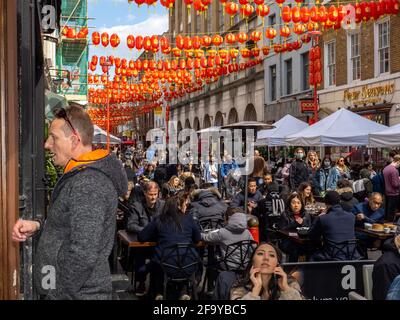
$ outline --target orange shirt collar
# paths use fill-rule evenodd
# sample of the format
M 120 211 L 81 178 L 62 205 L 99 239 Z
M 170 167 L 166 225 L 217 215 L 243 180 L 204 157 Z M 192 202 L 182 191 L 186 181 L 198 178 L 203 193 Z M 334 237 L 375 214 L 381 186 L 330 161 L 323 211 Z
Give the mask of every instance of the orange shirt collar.
M 70 159 L 66 166 L 64 170 L 64 174 L 70 171 L 74 168 L 85 164 L 88 164 L 101 159 L 105 157 L 109 154 L 107 150 L 101 149 L 97 149 L 92 151 L 91 151 L 82 155 L 77 159 Z

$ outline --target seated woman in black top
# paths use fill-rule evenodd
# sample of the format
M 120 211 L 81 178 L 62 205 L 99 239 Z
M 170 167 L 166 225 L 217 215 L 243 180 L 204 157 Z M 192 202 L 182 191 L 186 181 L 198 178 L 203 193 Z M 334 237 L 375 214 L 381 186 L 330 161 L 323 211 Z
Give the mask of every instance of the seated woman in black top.
M 311 223 L 311 219 L 309 214 L 304 210 L 304 206 L 300 196 L 297 192 L 293 192 L 288 198 L 287 203 L 287 208 L 283 215 L 281 216 L 280 227 L 281 230 L 290 230 L 296 232 L 296 227 L 310 227 Z M 289 239 L 286 239 L 281 242 L 280 249 L 289 255 L 289 262 L 294 262 L 298 261 L 298 257 L 303 253 L 300 246 L 296 244 Z
M 138 235 L 138 240 L 142 242 L 153 241 L 158 243 L 155 249 L 155 253 L 150 264 L 151 280 L 150 286 L 158 294 L 163 291 L 163 272 L 160 265 L 161 256 L 167 254 L 168 247 L 177 244 L 195 244 L 201 240 L 200 232 L 196 223 L 191 215 L 185 214 L 189 199 L 188 195 L 180 191 L 177 195 L 170 198 L 166 201 L 163 212 L 155 219 L 148 224 Z M 181 275 L 175 273 L 180 271 L 172 268 L 169 270 L 164 270 L 171 276 L 178 277 Z M 197 272 L 197 265 L 193 265 L 190 270 L 186 269 L 184 274 L 191 273 Z M 197 252 L 194 248 L 192 254 L 188 255 L 188 260 L 190 259 L 190 256 L 197 256 Z M 185 261 L 184 262 L 185 265 L 195 261 Z M 174 257 L 171 257 L 171 264 L 174 264 Z

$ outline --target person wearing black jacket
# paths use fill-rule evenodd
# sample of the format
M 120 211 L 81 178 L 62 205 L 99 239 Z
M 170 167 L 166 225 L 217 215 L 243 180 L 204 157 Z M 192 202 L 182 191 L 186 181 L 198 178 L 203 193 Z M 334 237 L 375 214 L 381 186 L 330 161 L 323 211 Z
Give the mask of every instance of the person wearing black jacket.
M 139 233 L 156 217 L 161 214 L 164 206 L 164 201 L 158 198 L 159 192 L 159 188 L 157 182 L 150 181 L 142 185 L 143 193 L 143 200 L 139 201 L 134 201 L 131 207 L 131 212 L 127 219 L 126 231 L 133 233 Z M 135 275 L 136 279 L 139 283 L 139 287 L 136 291 L 137 296 L 143 295 L 145 290 L 145 281 L 147 273 L 145 261 L 149 254 L 149 252 L 143 252 L 143 251 L 135 257 Z
M 222 198 L 217 188 L 212 187 L 207 189 L 200 189 L 193 191 L 192 196 L 193 199 L 189 206 L 188 213 L 192 215 L 194 219 L 198 221 L 200 224 L 206 220 L 211 219 L 215 221 L 219 220 L 223 221 L 227 206 L 222 199 Z
M 352 240 L 356 239 L 354 225 L 355 227 L 355 216 L 351 213 L 344 210 L 343 209 L 340 204 L 340 195 L 335 191 L 328 191 L 325 196 L 324 199 L 328 212 L 317 217 L 310 229 L 308 234 L 309 238 L 320 240 L 321 236 L 324 241 L 324 247 L 312 255 L 311 260 L 316 261 L 339 260 L 358 260 L 361 256 L 355 247 L 354 249 L 355 244 L 348 244 L 347 248 L 340 245 L 334 245 L 348 240 Z M 340 246 L 341 250 L 336 249 Z M 350 255 L 346 256 L 347 251 Z
M 248 190 L 247 188 L 248 196 L 248 209 L 249 213 L 255 208 L 258 201 L 262 199 L 262 194 L 257 190 L 257 186 L 256 179 L 254 178 L 249 178 L 248 181 Z M 235 195 L 232 200 L 229 207 L 233 207 L 244 208 L 245 202 L 245 193 L 246 192 L 242 191 L 241 192 Z
M 287 204 L 287 208 L 283 215 L 281 215 L 279 226 L 281 230 L 289 230 L 295 232 L 297 227 L 309 227 L 311 224 L 311 218 L 309 214 L 305 211 L 299 193 L 294 192 L 288 197 Z M 297 262 L 299 257 L 303 252 L 302 248 L 298 245 L 293 242 L 289 239 L 286 239 L 282 241 L 280 246 L 282 250 L 289 255 L 289 262 Z
M 274 226 L 279 223 L 281 215 L 285 212 L 285 202 L 282 198 L 279 192 L 279 185 L 274 181 L 266 185 L 266 196 L 258 202 L 254 214 L 259 220 L 259 233 L 260 241 L 267 242 L 271 242 L 271 232 L 273 232 Z
M 189 200 L 188 196 L 183 192 L 179 192 L 177 195 L 170 198 L 166 201 L 164 208 L 161 214 L 147 225 L 138 235 L 138 240 L 142 242 L 152 241 L 157 242 L 155 253 L 152 258 L 149 267 L 151 274 L 151 287 L 157 295 L 156 300 L 161 300 L 160 295 L 162 291 L 163 279 L 164 274 L 160 266 L 161 258 L 163 254 L 171 259 L 165 262 L 172 265 L 176 264 L 176 257 L 168 257 L 167 247 L 179 243 L 196 244 L 201 240 L 201 236 L 199 228 L 193 218 L 190 214 L 186 214 L 186 210 Z M 199 265 L 195 264 L 183 270 L 165 267 L 164 270 L 170 276 L 177 278 L 185 278 L 189 274 L 197 271 Z M 188 265 L 196 261 L 190 260 L 194 257 L 197 257 L 197 252 L 194 248 L 191 254 L 187 254 L 184 248 L 180 254 L 186 254 L 184 258 L 183 265 Z
M 373 285 L 372 296 L 373 294 L 373 300 L 385 300 L 390 286 L 393 281 L 400 273 L 400 235 L 398 235 L 394 238 L 386 240 L 382 247 L 383 255 L 375 262 L 372 275 Z
M 304 182 L 308 182 L 310 175 L 310 171 L 303 159 L 305 155 L 304 149 L 298 147 L 295 151 L 295 159 L 291 164 L 290 168 L 289 169 L 289 178 L 290 186 L 291 190 L 297 190 L 301 183 Z

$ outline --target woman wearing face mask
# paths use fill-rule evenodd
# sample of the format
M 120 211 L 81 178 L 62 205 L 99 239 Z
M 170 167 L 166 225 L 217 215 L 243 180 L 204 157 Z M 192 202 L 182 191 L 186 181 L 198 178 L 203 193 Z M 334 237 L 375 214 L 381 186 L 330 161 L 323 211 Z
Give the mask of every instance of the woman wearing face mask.
M 231 300 L 302 300 L 302 296 L 300 286 L 296 280 L 292 277 L 287 275 L 280 265 L 282 258 L 280 250 L 270 243 L 262 243 L 255 250 L 243 278 L 233 285 L 231 292 Z
M 290 186 L 291 190 L 297 190 L 299 186 L 302 182 L 307 182 L 309 178 L 309 171 L 307 167 L 307 166 L 303 160 L 305 156 L 305 152 L 303 148 L 297 148 L 295 151 L 295 159 L 292 163 L 289 170 L 289 176 Z
M 332 161 L 329 156 L 325 156 L 322 162 L 322 165 L 318 171 L 319 191 L 322 196 L 326 193 L 327 190 L 335 190 L 337 181 L 336 178 L 335 170 L 332 166 Z

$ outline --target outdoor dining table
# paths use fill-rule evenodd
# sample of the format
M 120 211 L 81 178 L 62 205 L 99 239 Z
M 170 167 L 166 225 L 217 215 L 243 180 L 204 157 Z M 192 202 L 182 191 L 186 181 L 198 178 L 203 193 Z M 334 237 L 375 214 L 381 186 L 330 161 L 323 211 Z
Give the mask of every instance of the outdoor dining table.
M 366 235 L 369 237 L 381 240 L 386 240 L 395 236 L 395 232 L 394 234 L 393 232 L 387 233 L 371 230 L 366 229 L 363 227 L 357 227 L 356 226 L 355 231 Z
M 290 240 L 298 244 L 306 246 L 317 246 L 321 244 L 321 240 L 311 239 L 307 236 L 299 236 L 297 232 L 294 230 L 277 230 L 277 233 L 281 236 Z

